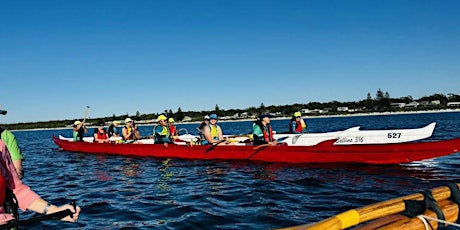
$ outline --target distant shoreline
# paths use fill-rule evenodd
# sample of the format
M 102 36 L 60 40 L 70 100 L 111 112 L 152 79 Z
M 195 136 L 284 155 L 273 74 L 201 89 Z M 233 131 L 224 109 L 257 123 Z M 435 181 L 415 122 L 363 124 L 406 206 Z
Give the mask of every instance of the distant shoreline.
M 347 114 L 333 115 L 329 115 L 307 116 L 301 116 L 305 119 L 325 118 L 346 117 L 372 116 L 392 115 L 413 114 L 437 113 L 460 112 L 460 108 L 458 109 L 432 110 L 428 111 L 417 111 L 395 112 L 385 112 L 363 113 Z M 14 130 L 10 130 L 16 132 L 29 131 L 52 130 L 58 130 L 71 129 L 71 127 L 61 127 L 59 128 L 42 128 L 32 129 Z M 235 122 L 254 121 L 254 119 L 240 119 L 236 120 L 219 120 L 219 122 Z M 202 121 L 195 121 L 193 122 L 174 122 L 177 124 L 198 124 Z M 289 119 L 292 117 L 275 117 L 271 120 L 282 120 Z M 139 126 L 148 126 L 156 123 L 151 123 L 149 124 L 136 124 Z M 88 128 L 94 128 L 98 126 L 88 126 Z

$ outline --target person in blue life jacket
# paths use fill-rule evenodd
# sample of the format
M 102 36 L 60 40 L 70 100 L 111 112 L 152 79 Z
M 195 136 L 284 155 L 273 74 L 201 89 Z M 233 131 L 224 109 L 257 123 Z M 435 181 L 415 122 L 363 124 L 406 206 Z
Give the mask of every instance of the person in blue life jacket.
M 258 120 L 254 122 L 253 127 L 253 137 L 254 145 L 261 145 L 265 144 L 270 145 L 276 145 L 278 144 L 277 140 L 274 139 L 273 130 L 270 124 L 270 118 L 273 116 L 269 114 L 263 114 L 261 115 L 260 115 Z
M 304 133 L 304 131 L 306 128 L 307 127 L 305 122 L 301 117 L 301 113 L 299 112 L 295 112 L 293 117 L 291 118 L 290 123 L 289 129 L 289 133 L 293 134 L 297 134 Z
M 217 114 L 211 114 L 210 116 L 209 114 L 210 121 L 209 119 L 209 124 L 203 127 L 203 131 L 204 139 L 201 144 L 203 145 L 212 144 L 218 144 L 224 141 L 223 135 L 221 127 L 218 124 L 217 126 L 218 118 Z
M 168 145 L 168 143 L 173 143 L 172 135 L 171 134 L 168 125 L 167 121 L 167 117 L 164 115 L 159 115 L 157 119 L 158 124 L 154 126 L 153 131 L 154 139 L 154 143 L 157 144 L 163 144 L 166 148 Z
M 108 128 L 107 132 L 109 136 L 109 138 L 112 137 L 120 137 L 120 131 L 119 133 L 118 127 L 120 123 L 119 121 L 115 120 L 114 120 L 110 126 Z

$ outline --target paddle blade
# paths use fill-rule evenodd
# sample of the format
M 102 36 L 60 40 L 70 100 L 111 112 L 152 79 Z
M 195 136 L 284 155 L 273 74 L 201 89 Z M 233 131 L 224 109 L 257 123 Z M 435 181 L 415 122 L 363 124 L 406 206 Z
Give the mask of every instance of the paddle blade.
M 301 136 L 301 134 L 297 135 L 292 138 L 292 144 L 295 144 Z

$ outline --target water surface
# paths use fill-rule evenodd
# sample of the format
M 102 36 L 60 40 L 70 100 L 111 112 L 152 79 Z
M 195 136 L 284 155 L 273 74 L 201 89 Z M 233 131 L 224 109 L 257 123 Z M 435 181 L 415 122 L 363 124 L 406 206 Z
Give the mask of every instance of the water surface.
M 402 165 L 320 164 L 305 164 L 297 165 L 235 161 L 170 160 L 150 158 L 125 157 L 68 152 L 60 150 L 52 141 L 51 135 L 71 136 L 71 130 L 14 131 L 26 159 L 24 163 L 26 183 L 47 200 L 60 205 L 74 200 L 83 208 L 78 223 L 66 223 L 58 221 L 48 221 L 20 228 L 25 229 L 224 229 L 263 229 L 278 228 L 315 222 L 350 209 L 444 185 L 457 181 L 460 174 L 460 154 L 455 154 L 440 158 Z M 447 139 L 460 136 L 460 112 L 441 113 L 321 118 L 307 119 L 308 132 L 320 132 L 340 130 L 359 125 L 363 129 L 418 128 L 435 121 L 437 125 L 431 140 Z M 225 134 L 241 134 L 251 132 L 251 122 L 220 122 Z M 274 120 L 271 125 L 279 132 L 287 130 L 288 120 Z M 197 124 L 179 124 L 177 128 L 184 128 L 195 134 Z M 151 135 L 152 126 L 140 126 L 142 136 Z M 23 219 L 33 216 L 31 212 L 21 213 Z

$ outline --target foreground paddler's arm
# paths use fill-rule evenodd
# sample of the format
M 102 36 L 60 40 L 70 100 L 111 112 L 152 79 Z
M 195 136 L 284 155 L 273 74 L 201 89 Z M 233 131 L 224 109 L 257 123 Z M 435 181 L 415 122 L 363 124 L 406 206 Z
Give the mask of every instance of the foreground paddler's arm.
M 417 200 L 421 201 L 425 198 L 421 192 L 409 195 L 373 204 L 360 208 L 350 210 L 331 217 L 319 222 L 315 223 L 283 228 L 281 229 L 292 230 L 299 230 L 303 229 L 308 230 L 339 230 L 346 229 L 365 222 L 379 218 L 403 212 L 406 209 L 404 200 Z M 450 198 L 451 194 L 450 190 L 447 186 L 443 186 L 431 190 L 434 198 L 437 202 Z M 458 187 L 460 184 L 457 184 Z
M 24 211 L 29 210 L 39 213 L 46 213 L 57 212 L 61 210 L 69 209 L 76 213 L 71 217 L 66 217 L 62 220 L 72 222 L 77 221 L 80 210 L 80 207 L 73 207 L 66 205 L 58 207 L 50 205 L 48 207 L 48 202 L 43 199 L 28 186 L 22 182 L 15 170 L 14 166 L 12 163 L 10 155 L 3 141 L 0 141 L 0 164 L 1 176 L 0 184 L 2 188 L 0 191 L 5 199 L 13 199 L 9 192 L 6 191 L 10 189 L 16 198 L 18 207 L 19 208 Z M 11 215 L 2 213 L 0 216 L 0 223 L 4 223 L 15 218 Z M 4 209 L 0 209 L 0 213 L 5 211 Z
M 81 208 L 78 206 L 74 206 L 70 204 L 66 204 L 61 206 L 55 206 L 40 198 L 36 200 L 28 207 L 28 211 L 29 210 L 46 215 L 66 210 L 71 210 L 69 211 L 73 214 L 72 215 L 68 215 L 61 219 L 63 221 L 74 222 L 78 219 Z
M 70 209 L 67 209 L 48 214 L 36 216 L 28 219 L 25 219 L 17 221 L 10 221 L 7 223 L 0 225 L 0 229 L 7 229 L 9 230 L 15 228 L 19 226 L 28 225 L 42 221 L 47 220 L 53 220 L 62 219 L 68 216 L 72 217 L 75 213 L 70 210 Z M 75 208 L 76 204 L 73 200 L 70 205 Z

